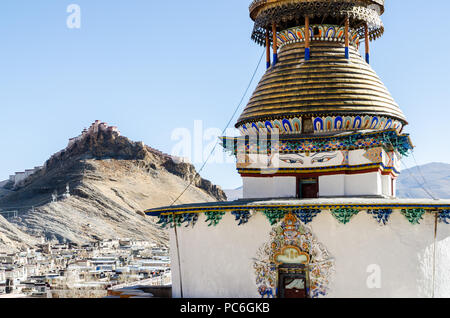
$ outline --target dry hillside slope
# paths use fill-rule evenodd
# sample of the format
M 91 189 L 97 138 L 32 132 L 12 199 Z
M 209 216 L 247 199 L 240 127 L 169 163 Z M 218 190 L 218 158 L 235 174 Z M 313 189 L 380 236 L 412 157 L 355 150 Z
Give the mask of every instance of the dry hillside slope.
M 144 216 L 143 211 L 149 208 L 170 205 L 192 180 L 192 185 L 176 204 L 226 200 L 226 196 L 220 188 L 201 178 L 191 164 L 178 162 L 173 158 L 149 147 L 140 142 L 133 142 L 101 123 L 96 122 L 91 128 L 69 143 L 67 148 L 51 157 L 42 168 L 17 186 L 10 182 L 3 187 L 11 192 L 0 198 L 0 210 L 17 209 L 20 217 L 9 219 L 12 228 L 37 238 L 42 237 L 81 244 L 99 239 L 114 238 L 132 238 L 150 240 L 166 244 L 168 235 L 156 225 L 154 218 Z M 0 233 L 10 237 L 0 226 Z M 68 187 L 70 196 L 65 195 Z M 57 200 L 52 200 L 52 196 L 57 196 Z

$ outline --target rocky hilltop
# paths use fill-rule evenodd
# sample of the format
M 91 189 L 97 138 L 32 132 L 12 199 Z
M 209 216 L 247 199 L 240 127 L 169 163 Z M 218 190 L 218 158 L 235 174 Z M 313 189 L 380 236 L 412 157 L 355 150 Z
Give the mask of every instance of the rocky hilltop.
M 85 129 L 80 136 L 70 139 L 67 148 L 53 155 L 42 167 L 36 168 L 27 175 L 12 176 L 0 186 L 3 194 L 0 194 L 0 211 L 17 211 L 18 216 L 7 219 L 13 232 L 2 230 L 5 226 L 0 226 L 0 250 L 3 241 L 12 240 L 17 243 L 22 235 L 26 240 L 25 244 L 32 244 L 33 238 L 44 238 L 77 243 L 83 243 L 99 239 L 114 238 L 131 238 L 153 240 L 162 243 L 167 242 L 167 234 L 156 225 L 154 219 L 144 216 L 143 211 L 149 208 L 171 204 L 191 181 L 192 185 L 179 200 L 177 204 L 226 200 L 226 195 L 220 188 L 200 177 L 193 166 L 179 158 L 172 157 L 148 146 L 141 142 L 134 142 L 120 135 L 116 127 L 111 127 L 97 120 L 89 129 Z M 13 244 L 22 247 L 23 244 Z

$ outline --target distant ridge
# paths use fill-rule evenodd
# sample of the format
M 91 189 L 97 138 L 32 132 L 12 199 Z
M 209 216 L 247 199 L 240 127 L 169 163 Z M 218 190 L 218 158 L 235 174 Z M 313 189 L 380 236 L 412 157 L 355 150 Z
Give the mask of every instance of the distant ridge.
M 431 163 L 423 165 L 416 166 L 406 170 L 403 170 L 398 180 L 397 195 L 402 198 L 430 198 L 430 197 L 423 188 L 432 193 L 432 195 L 439 199 L 450 199 L 450 164 L 442 163 Z

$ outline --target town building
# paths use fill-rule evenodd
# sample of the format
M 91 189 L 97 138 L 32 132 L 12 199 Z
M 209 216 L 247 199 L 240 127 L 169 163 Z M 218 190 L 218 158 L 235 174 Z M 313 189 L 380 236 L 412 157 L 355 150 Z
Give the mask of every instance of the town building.
M 252 39 L 267 48 L 267 70 L 236 124 L 242 136 L 221 138 L 224 148 L 237 157 L 237 169 L 243 180 L 244 199 L 236 201 L 163 207 L 146 211 L 147 215 L 159 217 L 161 226 L 170 226 L 173 297 L 285 297 L 289 298 L 322 297 L 450 297 L 450 280 L 449 276 L 450 250 L 450 200 L 396 199 L 396 180 L 400 172 L 402 158 L 409 155 L 414 146 L 405 129 L 408 123 L 404 114 L 370 65 L 370 41 L 382 36 L 384 29 L 381 17 L 385 9 L 383 0 L 254 0 L 250 6 L 250 16 L 255 23 Z
M 55 243 L 45 242 L 36 248 L 14 253 L 6 253 L 0 254 L 0 297 L 66 298 L 71 297 L 106 297 L 109 289 L 114 289 L 118 286 L 125 288 L 138 285 L 144 288 L 146 286 L 169 285 L 171 280 L 170 261 L 167 248 L 156 244 L 152 242 L 129 239 L 113 240 L 109 239 L 97 241 L 80 246 L 72 243 Z

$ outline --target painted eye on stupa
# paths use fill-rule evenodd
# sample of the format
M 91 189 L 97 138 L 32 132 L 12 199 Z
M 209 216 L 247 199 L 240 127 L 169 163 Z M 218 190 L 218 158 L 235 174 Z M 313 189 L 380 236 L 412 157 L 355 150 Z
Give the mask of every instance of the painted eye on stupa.
M 337 155 L 332 155 L 328 156 L 324 156 L 319 158 L 316 158 L 312 159 L 311 163 L 313 164 L 316 163 L 325 163 L 335 158 L 336 158 Z
M 291 164 L 295 164 L 298 163 L 302 164 L 305 162 L 301 159 L 281 159 L 281 161 Z

